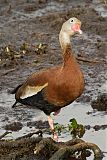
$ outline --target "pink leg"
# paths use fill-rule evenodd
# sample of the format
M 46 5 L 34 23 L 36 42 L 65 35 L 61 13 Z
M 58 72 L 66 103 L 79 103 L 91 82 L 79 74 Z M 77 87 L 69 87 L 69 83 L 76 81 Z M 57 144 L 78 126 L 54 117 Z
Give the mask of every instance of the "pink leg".
M 56 141 L 58 141 L 58 136 L 56 132 L 54 130 L 54 122 L 51 116 L 48 116 L 48 122 L 53 133 L 53 139 Z
M 54 130 L 54 125 L 53 122 L 54 124 L 52 117 L 50 116 L 48 116 L 48 122 L 52 131 Z

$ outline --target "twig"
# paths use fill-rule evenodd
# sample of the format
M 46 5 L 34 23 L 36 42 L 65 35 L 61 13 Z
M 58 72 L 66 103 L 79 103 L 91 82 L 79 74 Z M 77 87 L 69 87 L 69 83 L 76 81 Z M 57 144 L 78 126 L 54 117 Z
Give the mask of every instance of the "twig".
M 11 69 L 8 70 L 4 73 L 1 75 L 6 75 L 11 72 L 15 70 L 15 68 Z
M 76 57 L 77 60 L 85 62 L 94 63 L 99 63 L 101 61 L 95 60 L 90 60 L 83 57 Z
M 13 132 L 6 131 L 6 132 L 1 135 L 0 138 L 1 139 L 7 135 L 8 134 Z
M 85 143 L 85 141 L 82 141 L 84 140 L 77 138 L 73 138 L 75 139 L 70 140 L 64 143 L 68 146 L 70 146 L 80 143 Z
M 32 135 L 37 134 L 38 134 L 38 137 L 42 137 L 43 132 L 40 130 L 37 131 L 32 133 L 30 133 L 21 137 L 19 137 L 15 140 L 18 140 L 26 138 L 30 138 Z

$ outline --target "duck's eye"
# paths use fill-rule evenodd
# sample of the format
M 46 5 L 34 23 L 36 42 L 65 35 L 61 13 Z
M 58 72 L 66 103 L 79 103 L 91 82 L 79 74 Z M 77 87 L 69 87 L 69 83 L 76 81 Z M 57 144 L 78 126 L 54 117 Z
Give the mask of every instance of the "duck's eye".
M 73 21 L 73 19 L 71 19 L 70 22 L 71 24 Z

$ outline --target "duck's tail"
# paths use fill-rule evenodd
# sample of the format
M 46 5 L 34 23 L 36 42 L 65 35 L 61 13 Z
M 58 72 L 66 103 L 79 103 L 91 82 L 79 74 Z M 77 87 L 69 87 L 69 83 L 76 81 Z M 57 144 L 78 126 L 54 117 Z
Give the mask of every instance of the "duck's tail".
M 14 94 L 18 91 L 17 90 L 23 85 L 21 84 L 19 85 L 15 88 L 12 90 L 8 90 L 9 95 L 10 94 Z M 14 104 L 13 103 L 12 108 L 16 107 L 17 102 L 18 104 L 17 99 Z

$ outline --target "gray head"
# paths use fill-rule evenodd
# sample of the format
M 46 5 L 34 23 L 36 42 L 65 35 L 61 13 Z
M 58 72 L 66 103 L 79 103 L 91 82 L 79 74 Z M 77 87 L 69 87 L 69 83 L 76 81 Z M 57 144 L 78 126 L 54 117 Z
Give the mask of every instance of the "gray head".
M 74 35 L 76 33 L 82 34 L 82 32 L 80 28 L 81 28 L 81 21 L 74 17 L 71 18 L 64 23 L 63 22 L 62 29 L 61 30 L 66 33 L 70 36 Z

